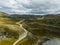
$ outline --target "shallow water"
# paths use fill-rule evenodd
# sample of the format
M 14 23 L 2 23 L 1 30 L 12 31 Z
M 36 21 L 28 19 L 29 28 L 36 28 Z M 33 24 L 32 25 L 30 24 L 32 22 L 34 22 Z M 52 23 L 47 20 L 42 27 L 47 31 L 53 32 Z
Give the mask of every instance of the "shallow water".
M 60 45 L 60 39 L 56 38 L 52 39 L 48 41 L 47 40 L 44 44 L 43 42 L 43 45 Z

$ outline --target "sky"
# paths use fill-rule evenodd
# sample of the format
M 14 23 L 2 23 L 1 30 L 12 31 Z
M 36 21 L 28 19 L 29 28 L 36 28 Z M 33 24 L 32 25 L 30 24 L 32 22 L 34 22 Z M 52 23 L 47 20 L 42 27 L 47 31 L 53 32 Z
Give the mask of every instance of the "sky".
M 0 11 L 4 11 L 5 12 L 10 13 L 13 14 L 11 13 L 18 14 L 60 14 L 60 0 L 0 0 Z

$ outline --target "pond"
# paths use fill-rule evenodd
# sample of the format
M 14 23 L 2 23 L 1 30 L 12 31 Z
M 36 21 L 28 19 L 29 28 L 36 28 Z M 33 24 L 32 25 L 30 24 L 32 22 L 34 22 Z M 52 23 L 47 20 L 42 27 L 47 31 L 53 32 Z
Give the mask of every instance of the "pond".
M 47 41 L 44 43 L 42 44 L 45 45 L 60 45 L 60 39 L 58 38 L 54 38 L 52 39 L 51 39 Z

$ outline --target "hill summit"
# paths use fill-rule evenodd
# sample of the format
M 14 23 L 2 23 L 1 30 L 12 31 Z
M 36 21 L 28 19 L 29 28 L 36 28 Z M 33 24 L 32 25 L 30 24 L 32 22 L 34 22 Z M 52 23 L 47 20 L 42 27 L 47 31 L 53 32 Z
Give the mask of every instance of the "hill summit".
M 8 14 L 4 12 L 1 12 L 0 10 L 0 16 L 7 16 Z

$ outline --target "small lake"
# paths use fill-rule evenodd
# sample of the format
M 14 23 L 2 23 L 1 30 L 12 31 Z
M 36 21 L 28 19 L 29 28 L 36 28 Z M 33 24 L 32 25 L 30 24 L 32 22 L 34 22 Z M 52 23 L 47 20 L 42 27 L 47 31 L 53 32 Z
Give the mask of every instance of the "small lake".
M 52 38 L 54 39 L 49 40 L 42 44 L 45 45 L 60 45 L 60 39 L 56 38 Z

